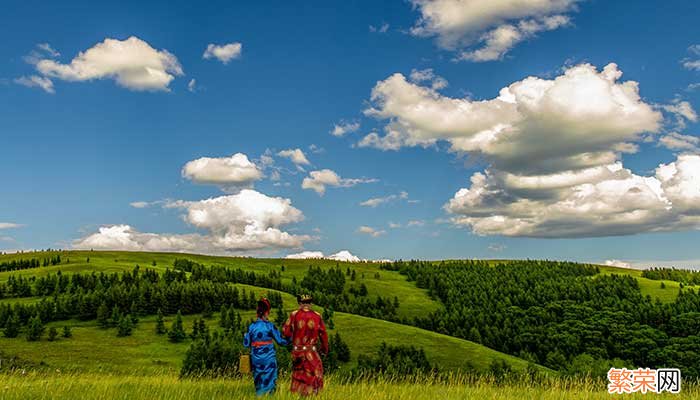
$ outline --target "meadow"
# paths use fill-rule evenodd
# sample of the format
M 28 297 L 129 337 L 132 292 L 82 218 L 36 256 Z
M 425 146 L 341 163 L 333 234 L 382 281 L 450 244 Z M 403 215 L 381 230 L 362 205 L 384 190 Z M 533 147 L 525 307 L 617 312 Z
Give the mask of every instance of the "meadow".
M 400 323 L 335 311 L 332 335 L 339 332 L 351 351 L 351 361 L 340 366 L 339 373 L 328 377 L 327 390 L 318 398 L 333 399 L 367 398 L 378 399 L 506 399 L 517 398 L 550 399 L 609 399 L 604 382 L 598 379 L 564 377 L 559 372 L 512 355 L 503 353 L 475 342 Z M 102 329 L 95 320 L 71 320 L 48 322 L 45 327 L 60 330 L 65 326 L 71 326 L 72 337 L 30 342 L 22 335 L 16 338 L 0 337 L 0 399 L 74 399 L 77 392 L 85 399 L 118 398 L 139 399 L 143 398 L 186 399 L 254 398 L 251 378 L 183 379 L 178 378 L 183 358 L 191 342 L 171 343 L 166 336 L 155 334 L 156 318 L 152 315 L 140 316 L 131 336 L 117 337 L 114 329 Z M 161 272 L 171 269 L 175 260 L 184 258 L 209 266 L 218 266 L 263 274 L 278 271 L 284 284 L 302 280 L 310 267 L 351 269 L 358 275 L 355 284 L 364 283 L 370 296 L 396 296 L 400 302 L 397 314 L 402 318 L 423 317 L 443 307 L 439 300 L 397 271 L 382 269 L 378 263 L 347 263 L 325 260 L 261 259 L 158 253 L 61 251 L 62 264 L 0 273 L 0 283 L 7 282 L 10 276 L 27 278 L 47 276 L 51 274 L 118 273 L 131 272 L 136 265 Z M 345 381 L 341 376 L 356 366 L 358 355 L 375 355 L 382 341 L 392 345 L 414 346 L 424 350 L 430 363 L 453 378 L 437 382 L 430 379 L 400 381 L 388 379 Z M 600 266 L 600 273 L 590 279 L 613 274 L 635 277 L 642 293 L 667 304 L 675 301 L 679 291 L 679 283 L 670 281 L 663 283 L 642 277 L 639 271 Z M 495 361 L 504 362 L 517 375 L 533 369 L 543 381 L 535 383 L 517 378 L 498 383 L 490 372 Z M 30 257 L 44 258 L 56 252 L 0 255 L 0 262 Z M 37 304 L 41 297 L 0 298 L 0 304 Z M 279 292 L 282 298 L 286 314 L 296 308 L 295 298 L 287 292 Z M 699 386 L 685 384 L 682 398 L 700 398 Z M 271 289 L 236 283 L 237 288 L 263 295 Z M 189 333 L 199 314 L 184 315 L 185 330 Z M 218 328 L 220 314 L 216 312 L 205 320 L 209 327 Z M 14 357 L 18 368 L 10 372 L 1 367 Z M 254 318 L 252 310 L 239 310 L 244 320 Z M 284 390 L 280 390 L 274 398 L 293 398 Z M 175 317 L 166 314 L 165 323 L 169 328 Z M 284 376 L 280 384 L 283 389 L 289 384 Z M 670 395 L 654 395 L 655 398 L 670 398 Z M 508 261 L 492 261 L 494 266 Z M 644 398 L 627 394 L 626 398 Z

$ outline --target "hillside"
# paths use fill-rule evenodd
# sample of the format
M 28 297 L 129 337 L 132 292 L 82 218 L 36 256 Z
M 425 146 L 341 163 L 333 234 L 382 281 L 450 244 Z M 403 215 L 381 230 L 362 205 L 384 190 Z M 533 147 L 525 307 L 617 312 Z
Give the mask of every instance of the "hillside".
M 283 264 L 282 280 L 291 282 L 293 278 L 301 280 L 310 265 L 331 268 L 339 265 L 341 269 L 350 268 L 356 271 L 357 281 L 365 284 L 370 295 L 395 296 L 400 300 L 399 315 L 403 317 L 420 316 L 438 308 L 439 304 L 397 272 L 380 270 L 378 264 L 366 263 L 338 263 L 334 261 L 237 258 L 158 253 L 66 251 L 60 253 L 63 263 L 58 265 L 0 273 L 0 282 L 6 282 L 10 276 L 37 277 L 60 272 L 64 274 L 83 273 L 92 271 L 109 273 L 130 271 L 137 265 L 162 272 L 171 267 L 176 258 L 184 258 L 207 265 L 215 265 L 267 274 L 271 270 L 280 271 Z M 22 359 L 35 364 L 43 363 L 51 369 L 129 373 L 134 371 L 176 373 L 189 343 L 171 344 L 165 337 L 154 335 L 155 316 L 142 317 L 132 336 L 117 339 L 114 329 L 100 329 L 95 321 L 61 321 L 47 324 L 61 329 L 65 325 L 73 326 L 74 338 L 55 341 L 28 342 L 22 337 L 12 339 L 0 338 L 0 348 L 5 355 L 17 355 Z M 522 370 L 527 367 L 527 362 L 472 342 L 401 324 L 345 313 L 335 312 L 335 328 L 349 345 L 354 362 L 359 354 L 375 354 L 382 341 L 394 345 L 410 345 L 424 348 L 429 361 L 446 371 L 471 370 L 486 371 L 494 360 L 505 360 L 514 370 Z M 0 262 L 21 258 L 35 257 L 40 259 L 51 256 L 47 253 L 0 256 Z M 40 301 L 36 298 L 3 298 L 2 303 L 30 303 Z M 284 305 L 287 312 L 295 308 L 295 298 L 283 292 Z M 237 288 L 254 291 L 260 296 L 269 290 L 236 283 Z M 185 328 L 189 331 L 196 315 L 185 316 Z M 208 322 L 208 326 L 217 326 L 218 316 L 218 312 Z M 245 319 L 254 317 L 253 311 L 246 311 L 241 313 Z M 168 327 L 174 317 L 170 316 L 165 319 Z

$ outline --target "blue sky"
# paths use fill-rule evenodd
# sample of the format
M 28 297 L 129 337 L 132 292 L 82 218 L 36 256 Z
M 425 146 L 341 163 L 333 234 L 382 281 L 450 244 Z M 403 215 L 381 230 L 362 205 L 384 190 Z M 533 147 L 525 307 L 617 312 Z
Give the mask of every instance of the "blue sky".
M 345 249 L 362 258 L 540 258 L 594 261 L 698 260 L 700 182 L 697 107 L 700 86 L 700 50 L 699 5 L 692 1 L 669 1 L 659 8 L 645 2 L 552 0 L 522 7 L 477 0 L 467 7 L 451 0 L 384 2 L 158 2 L 83 3 L 5 2 L 0 29 L 6 39 L 0 45 L 0 122 L 2 195 L 0 202 L 0 249 L 95 247 L 283 256 L 304 251 L 320 251 L 327 255 Z M 296 164 L 278 152 L 299 149 L 309 162 Z M 206 157 L 213 160 L 193 167 L 189 174 L 183 172 L 186 163 Z M 357 125 L 341 137 L 331 134 L 335 126 Z M 498 97 L 501 89 L 517 83 L 512 97 Z M 374 208 L 359 204 L 373 198 L 388 199 Z M 581 156 L 606 159 L 578 165 Z M 237 167 L 259 172 L 242 178 Z M 219 51 L 204 58 L 209 43 Z M 485 134 L 504 128 L 496 139 Z M 663 163 L 666 173 L 655 171 Z

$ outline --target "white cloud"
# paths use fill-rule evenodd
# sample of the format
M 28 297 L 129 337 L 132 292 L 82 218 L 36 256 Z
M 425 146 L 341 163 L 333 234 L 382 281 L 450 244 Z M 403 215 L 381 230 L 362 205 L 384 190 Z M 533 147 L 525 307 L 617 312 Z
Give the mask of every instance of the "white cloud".
M 367 200 L 360 203 L 361 206 L 376 208 L 377 206 L 401 199 L 402 200 L 408 200 L 408 192 L 403 191 L 398 194 L 394 194 L 387 196 L 383 197 L 371 198 Z
M 659 139 L 659 145 L 667 148 L 671 150 L 686 150 L 696 152 L 700 152 L 700 138 L 696 136 L 684 135 L 680 134 L 676 132 L 671 132 L 666 134 Z
M 222 63 L 227 64 L 233 59 L 239 58 L 242 52 L 242 44 L 238 42 L 233 42 L 223 45 L 209 44 L 206 49 L 203 55 L 203 59 L 208 59 L 215 58 L 222 62 Z
M 183 177 L 200 184 L 213 184 L 218 185 L 228 192 L 235 192 L 240 189 L 252 187 L 253 183 L 263 177 L 262 171 L 242 153 L 237 153 L 229 157 L 216 158 L 204 157 L 186 163 L 181 172 Z
M 533 37 L 540 32 L 554 30 L 558 28 L 569 24 L 570 20 L 567 16 L 559 15 L 544 18 L 540 21 L 534 20 L 526 20 L 522 21 L 517 24 L 505 24 L 483 34 L 479 40 L 484 43 L 482 47 L 474 50 L 464 51 L 460 54 L 459 59 L 476 62 L 494 61 L 502 59 L 513 47 L 520 42 Z
M 501 89 L 497 97 L 486 100 L 446 97 L 431 88 L 408 82 L 402 74 L 395 74 L 376 84 L 371 95 L 371 107 L 365 110 L 365 114 L 388 122 L 383 137 L 375 132 L 366 136 L 358 145 L 375 147 L 385 150 L 396 150 L 405 146 L 430 146 L 439 141 L 448 141 L 453 151 L 470 153 L 488 158 L 496 168 L 508 170 L 545 172 L 567 169 L 577 169 L 612 163 L 616 160 L 615 147 L 634 152 L 634 147 L 625 144 L 635 141 L 641 133 L 657 131 L 663 116 L 640 98 L 636 81 L 618 82 L 622 74 L 615 64 L 609 64 L 600 73 L 593 65 L 583 64 L 567 69 L 564 74 L 552 79 L 529 77 Z
M 288 259 L 321 259 L 325 258 L 323 252 L 317 251 L 304 251 L 299 253 L 289 254 L 284 258 Z
M 48 55 L 52 57 L 56 57 L 60 56 L 60 53 L 51 47 L 51 45 L 47 43 L 41 43 L 36 46 L 41 50 L 48 54 Z
M 412 70 L 409 76 L 411 81 L 416 83 L 430 82 L 432 90 L 438 90 L 446 88 L 448 84 L 447 80 L 442 77 L 435 74 L 432 68 L 420 70 L 412 69 Z
M 47 78 L 35 75 L 32 75 L 28 77 L 23 76 L 14 80 L 14 82 L 20 85 L 28 87 L 37 87 L 43 90 L 48 93 L 54 94 L 55 90 L 53 84 L 51 80 Z
M 85 51 L 80 53 L 68 64 L 63 64 L 52 59 L 44 59 L 36 61 L 36 70 L 46 77 L 55 78 L 67 81 L 88 81 L 96 79 L 114 79 L 120 86 L 134 90 L 161 90 L 168 91 L 170 82 L 177 76 L 183 75 L 183 71 L 176 57 L 166 50 L 156 50 L 146 42 L 134 36 L 122 41 L 108 38 Z
M 681 62 L 685 69 L 700 71 L 700 59 L 685 58 Z M 700 56 L 700 44 L 691 45 L 688 49 L 688 52 L 695 56 Z
M 383 230 L 378 230 L 374 228 L 367 226 L 360 226 L 357 230 L 358 233 L 360 233 L 368 235 L 375 238 L 383 235 L 387 232 Z
M 5 222 L 0 222 L 0 229 L 13 229 L 22 227 L 25 225 L 15 223 Z
M 425 225 L 425 222 L 421 220 L 411 220 L 407 223 L 407 227 L 421 227 Z
M 633 268 L 632 265 L 628 262 L 623 261 L 619 260 L 612 259 L 610 260 L 605 260 L 604 265 L 608 266 L 612 266 L 622 268 Z
M 189 91 L 193 93 L 197 90 L 197 86 L 196 79 L 191 79 L 188 84 L 187 86 L 188 90 Z
M 459 190 L 444 208 L 454 215 L 452 221 L 455 225 L 468 227 L 477 234 L 552 238 L 569 237 L 588 237 L 637 234 L 644 232 L 668 231 L 700 228 L 700 155 L 681 155 L 675 162 L 660 165 L 654 176 L 638 176 L 618 163 L 579 171 L 537 176 L 518 176 L 487 169 L 485 173 L 475 173 L 471 179 L 471 187 Z
M 362 259 L 352 254 L 346 250 L 342 250 L 329 256 L 325 256 L 323 252 L 319 251 L 304 251 L 299 253 L 289 254 L 284 258 L 291 259 L 326 259 L 345 262 L 358 262 L 367 261 L 369 260 Z
M 351 262 L 358 262 L 363 261 L 363 260 L 347 251 L 348 250 L 342 250 L 338 252 L 327 257 L 329 259 L 338 261 Z
M 687 101 L 683 101 L 676 99 L 670 104 L 660 106 L 664 110 L 670 113 L 675 117 L 676 121 L 676 126 L 680 129 L 684 129 L 686 126 L 686 120 L 692 122 L 698 122 L 698 117 L 696 113 L 691 104 Z
M 369 25 L 369 31 L 372 33 L 386 33 L 388 30 L 390 26 L 388 23 L 382 23 L 382 25 L 378 27 L 373 25 Z
M 131 202 L 130 205 L 131 207 L 140 209 L 149 207 L 151 204 L 150 202 L 142 201 L 134 201 L 136 202 Z
M 278 156 L 290 159 L 294 164 L 301 165 L 310 165 L 310 163 L 302 150 L 297 148 L 298 149 L 289 149 L 278 152 Z
M 395 74 L 375 86 L 366 114 L 386 122 L 383 137 L 376 132 L 367 136 L 359 145 L 371 145 L 384 149 L 398 149 L 405 146 L 431 146 L 443 141 L 449 143 L 451 151 L 476 157 L 488 165 L 485 171 L 472 174 L 470 186 L 459 190 L 445 206 L 453 224 L 469 228 L 476 234 L 535 237 L 586 237 L 635 234 L 649 232 L 700 228 L 700 155 L 681 154 L 675 162 L 660 166 L 653 176 L 639 176 L 623 166 L 620 153 L 634 153 L 646 134 L 660 132 L 663 116 L 654 106 L 643 101 L 636 82 L 620 82 L 622 73 L 614 63 L 599 71 L 588 63 L 568 68 L 563 74 L 552 79 L 530 77 L 503 88 L 496 98 L 484 100 L 445 97 L 432 88 L 407 81 L 403 75 Z M 694 138 L 669 134 L 660 140 L 663 145 L 679 147 L 694 143 Z M 696 117 L 692 108 L 676 100 L 668 111 L 692 121 Z
M 301 188 L 306 189 L 310 189 L 315 191 L 320 195 L 325 194 L 326 188 L 327 186 L 334 187 L 351 187 L 363 183 L 370 183 L 377 182 L 377 179 L 365 178 L 342 178 L 335 172 L 329 169 L 322 169 L 324 170 L 312 171 L 310 172 L 308 177 L 303 179 Z
M 342 121 L 339 123 L 334 125 L 334 126 L 330 133 L 334 136 L 341 137 L 348 133 L 357 131 L 360 127 L 359 122 L 346 122 Z
M 301 247 L 304 242 L 313 239 L 309 236 L 290 234 L 279 229 L 283 226 L 301 221 L 304 217 L 301 211 L 293 207 L 289 199 L 270 197 L 250 189 L 245 189 L 237 194 L 217 197 L 199 201 L 177 201 L 165 203 L 164 207 L 184 210 L 183 219 L 194 227 L 205 231 L 207 233 L 172 234 L 142 233 L 128 225 L 103 226 L 96 232 L 74 242 L 73 247 L 81 249 L 128 250 L 155 251 L 191 252 L 214 254 L 235 254 L 265 250 L 271 251 L 287 248 Z
M 519 42 L 535 36 L 539 32 L 553 30 L 569 24 L 569 18 L 566 13 L 575 11 L 577 0 L 411 0 L 412 5 L 421 13 L 420 18 L 412 28 L 411 34 L 421 37 L 436 37 L 438 46 L 448 50 L 468 49 L 461 52 L 459 59 L 475 61 L 486 61 L 499 59 Z M 473 46 L 482 46 L 474 51 Z

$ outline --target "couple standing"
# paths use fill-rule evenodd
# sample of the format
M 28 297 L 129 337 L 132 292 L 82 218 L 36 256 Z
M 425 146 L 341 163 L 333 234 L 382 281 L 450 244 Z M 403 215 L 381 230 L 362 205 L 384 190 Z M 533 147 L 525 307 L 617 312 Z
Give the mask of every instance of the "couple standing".
M 244 346 L 251 348 L 251 361 L 256 392 L 259 395 L 275 392 L 278 368 L 273 340 L 282 345 L 287 345 L 290 338 L 293 344 L 292 357 L 292 363 L 291 392 L 303 395 L 317 394 L 323 386 L 323 367 L 319 352 L 325 355 L 328 351 L 328 338 L 325 325 L 320 314 L 311 309 L 312 297 L 308 295 L 301 295 L 297 297 L 299 309 L 292 312 L 282 328 L 282 335 L 275 326 L 268 319 L 271 308 L 270 303 L 265 297 L 258 302 L 257 313 L 258 319 L 250 325 L 248 330 L 244 337 Z

